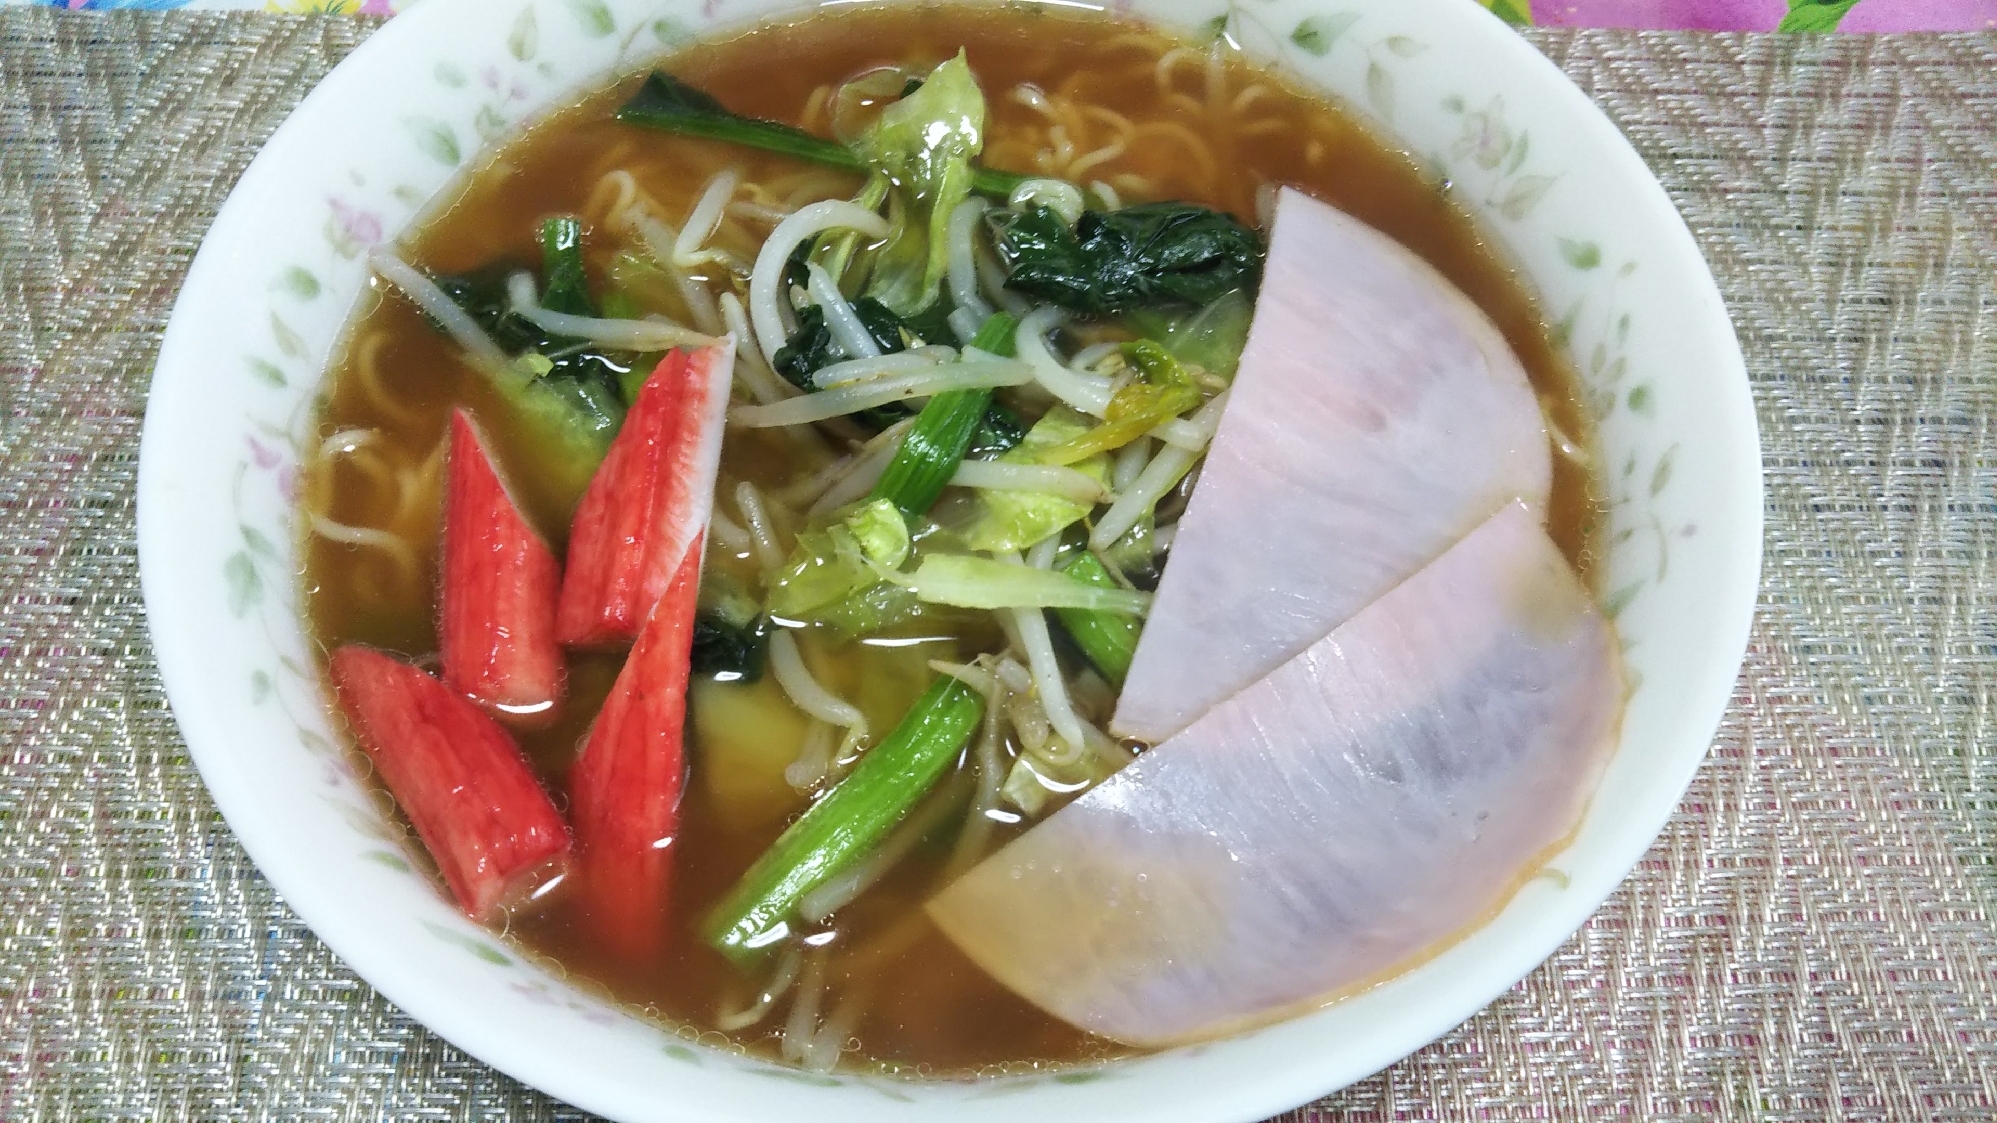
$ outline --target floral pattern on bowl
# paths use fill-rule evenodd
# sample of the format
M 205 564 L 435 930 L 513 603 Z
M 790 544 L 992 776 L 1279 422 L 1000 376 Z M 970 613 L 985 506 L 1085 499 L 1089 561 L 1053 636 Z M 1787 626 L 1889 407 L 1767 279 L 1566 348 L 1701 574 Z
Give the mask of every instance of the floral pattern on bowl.
M 581 1106 L 623 1119 L 760 1118 L 807 1111 L 826 1119 L 1013 1117 L 1025 1104 L 1087 1118 L 1212 1119 L 1266 1115 L 1373 1072 L 1457 1023 L 1537 964 L 1609 893 L 1662 825 L 1705 748 L 1738 666 L 1759 563 L 1759 463 L 1744 372 L 1713 284 L 1669 202 L 1615 130 L 1547 63 L 1486 14 L 1467 19 L 1458 1 L 1134 0 L 1120 9 L 1237 47 L 1330 92 L 1405 144 L 1503 246 L 1538 290 L 1583 378 L 1604 454 L 1611 522 L 1605 603 L 1623 632 L 1634 685 L 1623 744 L 1571 849 L 1484 929 L 1410 974 L 1316 1014 L 1219 1042 L 1094 1068 L 959 1080 L 800 1073 L 629 1015 L 470 924 L 434 888 L 399 826 L 355 775 L 328 718 L 296 592 L 297 470 L 313 444 L 317 380 L 367 282 L 364 250 L 407 229 L 482 150 L 606 75 L 790 6 L 783 0 L 428 0 L 381 31 L 311 94 L 244 175 L 192 268 L 162 351 L 142 449 L 140 535 L 146 602 L 168 692 L 203 777 L 251 855 L 319 935 L 392 1000 L 473 1054 Z

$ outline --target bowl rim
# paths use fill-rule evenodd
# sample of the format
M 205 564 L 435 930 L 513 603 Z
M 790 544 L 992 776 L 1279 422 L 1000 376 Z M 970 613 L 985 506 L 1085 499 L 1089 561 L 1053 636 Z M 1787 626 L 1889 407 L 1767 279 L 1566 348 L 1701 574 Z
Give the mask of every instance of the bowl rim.
M 352 969 L 415 1020 L 482 1061 L 582 1108 L 618 1117 L 696 1118 L 673 1110 L 635 1112 L 628 1100 L 547 1063 L 519 1033 L 463 1015 L 456 1003 L 347 919 L 348 904 L 280 843 L 281 826 L 246 776 L 229 767 L 214 745 L 229 737 L 227 711 L 204 688 L 206 641 L 175 598 L 185 575 L 163 543 L 183 506 L 202 499 L 185 493 L 163 459 L 168 440 L 166 414 L 149 407 L 139 452 L 137 534 L 148 626 L 166 693 L 197 769 L 240 844 L 301 920 Z M 1761 571 L 1762 469 L 1746 370 L 1715 282 L 1689 230 L 1664 189 L 1610 119 L 1548 59 L 1494 16 L 1464 7 L 1459 20 L 1488 23 L 1479 47 L 1565 104 L 1591 150 L 1614 161 L 1613 176 L 1629 186 L 1633 200 L 1670 217 L 1661 233 L 1669 253 L 1696 264 L 1701 286 L 1687 301 L 1707 307 L 1707 326 L 1724 329 L 1723 399 L 1709 403 L 1714 416 L 1738 429 L 1728 516 L 1747 545 L 1710 589 L 1716 656 L 1689 694 L 1687 725 L 1717 731 L 1745 653 Z M 1682 798 L 1705 752 L 1704 746 L 1658 783 L 1650 812 L 1617 830 L 1618 848 L 1593 860 L 1618 872 L 1560 912 L 1576 920 L 1539 924 L 1534 938 L 1515 941 L 1502 963 L 1476 974 L 1481 984 L 1432 1009 L 1418 1034 L 1385 1035 L 1320 1061 L 1258 1071 L 1253 1081 L 1172 1103 L 1132 1107 L 1147 1119 L 1254 1120 L 1287 1109 L 1395 1062 L 1465 1020 L 1535 969 L 1600 908 L 1657 837 Z M 308 93 L 251 161 L 202 240 L 165 331 L 151 391 L 159 394 L 168 372 L 204 361 L 188 326 L 209 290 L 232 265 L 226 251 L 251 230 L 253 201 L 276 184 L 279 168 L 308 137 L 312 120 L 362 91 L 376 65 L 478 18 L 482 0 L 430 0 L 381 27 Z M 726 26 L 740 31 L 822 5 L 786 0 Z M 563 88 L 588 88 L 603 81 L 600 72 Z M 702 1108 L 698 1118 L 715 1118 L 715 1108 Z

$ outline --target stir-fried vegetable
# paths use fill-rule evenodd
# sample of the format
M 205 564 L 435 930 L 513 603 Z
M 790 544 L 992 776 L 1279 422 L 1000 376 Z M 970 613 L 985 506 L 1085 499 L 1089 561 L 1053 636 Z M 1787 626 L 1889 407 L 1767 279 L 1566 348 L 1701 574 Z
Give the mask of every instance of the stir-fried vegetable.
M 892 226 L 888 239 L 872 262 L 867 294 L 906 318 L 928 310 L 937 301 L 947 268 L 949 215 L 971 193 L 971 160 L 982 149 L 985 108 L 983 96 L 962 52 L 936 67 L 916 90 L 888 107 L 851 147 L 860 160 L 887 184 Z
M 854 202 L 869 213 L 885 207 L 886 239 L 860 253 L 858 237 L 851 230 L 798 244 L 783 272 L 785 293 L 804 287 L 812 303 L 795 311 L 798 328 L 771 359 L 778 373 L 807 392 L 827 388 L 822 371 L 844 360 L 862 361 L 902 352 L 928 339 L 947 338 L 949 305 L 940 298 L 949 259 L 949 216 L 971 194 L 972 159 L 982 147 L 985 104 L 982 95 L 962 56 L 944 62 L 887 108 L 850 143 L 851 153 L 871 174 Z M 856 414 L 860 420 L 884 426 L 910 411 L 891 402 Z
M 853 198 L 808 200 L 779 216 L 747 274 L 748 307 L 674 264 L 717 228 L 700 217 L 677 235 L 658 218 L 611 256 L 602 294 L 591 294 L 580 221 L 560 215 L 539 222 L 534 268 L 510 261 L 433 283 L 399 262 L 403 285 L 497 383 L 504 401 L 524 418 L 531 473 L 588 479 L 623 428 L 574 528 L 562 601 L 629 585 L 590 578 L 627 538 L 606 530 L 637 493 L 669 485 L 711 493 L 713 476 L 691 483 L 670 455 L 634 477 L 627 444 L 656 445 L 676 423 L 656 393 L 628 411 L 655 355 L 729 324 L 752 356 L 747 373 L 717 359 L 702 399 L 739 430 L 818 426 L 846 447 L 789 483 L 742 482 L 742 526 L 714 523 L 728 554 L 755 558 L 757 578 L 721 556 L 703 575 L 698 552 L 675 551 L 671 621 L 629 604 L 563 636 L 573 646 L 641 641 L 591 739 L 580 810 L 600 860 L 583 887 L 637 948 L 653 948 L 664 899 L 664 858 L 646 847 L 675 826 L 679 761 L 659 761 L 641 793 L 607 777 L 686 727 L 677 691 L 691 691 L 700 782 L 736 816 L 763 821 L 804 810 L 702 923 L 702 937 L 744 967 L 861 892 L 898 856 L 893 832 L 960 758 L 959 795 L 933 802 L 938 814 L 984 816 L 1005 799 L 1032 817 L 1104 779 L 1130 755 L 1101 731 L 1129 669 L 1152 595 L 1132 586 L 1155 573 L 1157 503 L 1204 456 L 1244 342 L 1264 250 L 1260 237 L 1227 215 L 1177 202 L 1089 212 L 1077 186 L 1046 179 L 997 208 L 972 194 L 1010 195 L 1023 178 L 980 169 L 986 100 L 961 52 L 918 78 L 884 68 L 834 93 L 835 141 L 730 112 L 705 93 L 656 72 L 617 114 L 625 122 L 784 154 L 866 175 Z M 821 682 L 799 654 L 803 630 L 821 642 L 1006 642 L 961 664 L 921 657 L 891 705 L 849 700 L 853 683 Z M 724 171 L 701 194 L 701 215 L 731 206 L 739 179 Z M 877 729 L 928 683 L 887 739 L 867 750 L 870 712 Z M 958 842 L 967 862 L 985 849 L 989 824 Z M 742 378 L 754 400 L 727 406 L 730 378 Z M 1074 642 L 1063 648 L 1050 638 L 1049 610 Z M 850 421 L 894 431 L 855 441 Z M 1084 529 L 1102 541 L 1075 552 Z M 908 822 L 903 844 L 929 830 Z
M 811 376 L 820 369 L 849 357 L 837 342 L 822 308 L 811 306 L 797 312 L 798 329 L 774 356 L 775 371 L 793 385 L 808 392 L 817 389 Z M 872 296 L 852 301 L 852 309 L 874 344 L 883 355 L 905 351 L 914 338 L 901 319 Z
M 552 334 L 516 311 L 508 291 L 508 277 L 517 271 L 510 263 L 499 262 L 468 273 L 434 278 L 436 288 L 463 311 L 509 360 L 489 374 L 519 423 L 532 437 L 527 444 L 536 460 L 535 475 L 549 478 L 563 494 L 579 494 L 616 435 L 629 405 L 624 386 L 632 371 L 650 371 L 648 357 Z M 572 217 L 547 219 L 540 230 L 544 269 L 550 280 L 546 308 L 572 315 L 591 315 L 580 249 L 580 225 Z
M 865 170 L 861 158 L 840 143 L 815 136 L 789 125 L 734 114 L 706 93 L 657 70 L 617 113 L 618 120 L 683 135 L 707 137 L 792 156 L 830 167 L 855 171 Z M 976 168 L 970 184 L 978 193 L 1006 198 L 1026 177 L 985 168 Z
M 761 678 L 766 660 L 769 624 L 756 601 L 734 580 L 723 573 L 710 572 L 703 575 L 700 603 L 693 622 L 691 666 L 693 675 L 725 682 L 755 682 Z
M 1102 424 L 1060 444 L 1040 451 L 1038 458 L 1041 463 L 1063 465 L 1122 447 L 1158 426 L 1203 402 L 1197 384 L 1163 346 L 1150 340 L 1139 340 L 1123 345 L 1121 355 L 1136 375 L 1112 396 Z
M 581 316 L 595 316 L 596 312 L 588 291 L 582 252 L 582 224 L 574 216 L 553 216 L 544 220 L 540 229 L 545 284 L 542 299 L 543 306 L 555 312 Z
M 765 950 L 789 937 L 799 901 L 809 892 L 867 856 L 908 813 L 950 765 L 979 724 L 984 702 L 959 680 L 940 676 L 888 737 L 863 757 L 855 770 L 796 820 L 743 876 L 706 919 L 701 930 L 709 943 L 738 963 L 755 962 Z
M 843 631 L 877 631 L 899 621 L 914 604 L 914 598 L 898 590 L 868 596 L 880 584 L 893 588 L 887 577 L 908 558 L 916 540 L 900 512 L 886 499 L 872 499 L 845 510 L 833 524 L 799 533 L 795 549 L 781 572 L 771 581 L 766 610 L 778 619 L 795 622 L 840 623 Z M 920 528 L 923 536 L 934 532 L 933 525 Z
M 964 530 L 965 544 L 974 550 L 999 551 L 1026 549 L 1088 516 L 1093 504 L 1049 492 L 1015 491 L 993 491 L 982 494 L 983 512 Z M 1089 417 L 1058 405 L 1048 411 L 1017 446 L 996 458 L 998 462 L 1034 465 L 1045 463 L 1040 457 L 1048 449 L 1059 448 L 1083 437 L 1091 428 Z M 1099 454 L 1067 465 L 1107 487 L 1109 476 L 1109 457 Z
M 1055 610 L 1056 616 L 1077 646 L 1109 683 L 1120 688 L 1127 674 L 1142 628 L 1141 622 L 1131 614 L 1063 606 Z M 1094 554 L 1082 550 L 1061 568 L 1070 579 L 1104 590 L 1118 587 L 1108 570 Z
M 1190 315 L 1178 310 L 1146 309 L 1127 313 L 1126 320 L 1148 338 L 1156 341 L 1182 363 L 1197 367 L 1227 382 L 1232 381 L 1245 345 L 1254 310 L 1252 300 L 1244 291 L 1238 289 L 1227 292 Z
M 812 377 L 816 372 L 849 357 L 840 347 L 821 307 L 811 306 L 797 312 L 798 330 L 774 355 L 773 366 L 779 376 L 808 393 L 818 389 Z M 892 311 L 871 296 L 852 301 L 852 310 L 881 354 L 903 353 L 918 338 Z M 855 419 L 874 428 L 885 428 L 911 412 L 907 405 L 891 403 L 852 414 Z
M 873 489 L 872 496 L 891 501 L 905 516 L 914 517 L 925 513 L 935 501 L 982 430 L 1017 421 L 1008 409 L 996 422 L 989 419 L 992 392 L 989 388 L 948 392 L 931 398 L 903 438 L 894 458 Z M 1010 358 L 1016 320 L 1002 311 L 989 317 L 970 344 L 973 348 Z
M 994 222 L 998 250 L 1011 267 L 1006 287 L 1082 313 L 1106 314 L 1160 305 L 1205 305 L 1232 291 L 1254 288 L 1259 281 L 1264 249 L 1260 236 L 1230 216 L 1181 202 L 1137 205 L 1110 212 L 1085 211 L 1072 229 L 1050 208 L 1036 205 L 1021 211 L 998 212 Z
M 1016 563 L 966 555 L 938 554 L 924 558 L 911 578 L 916 595 L 926 601 L 973 609 L 1030 608 L 1071 608 L 1139 615 L 1148 609 L 1151 594 L 1079 581 L 1065 574 Z

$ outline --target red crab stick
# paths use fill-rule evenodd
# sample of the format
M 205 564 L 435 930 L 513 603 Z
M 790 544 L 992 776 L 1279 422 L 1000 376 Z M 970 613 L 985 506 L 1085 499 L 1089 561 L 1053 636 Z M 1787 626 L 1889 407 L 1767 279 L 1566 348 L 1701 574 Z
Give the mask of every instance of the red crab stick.
M 606 945 L 624 959 L 642 961 L 664 949 L 672 854 L 684 777 L 683 741 L 692 634 L 701 559 L 699 536 L 684 551 L 671 581 L 651 613 L 594 724 L 570 777 L 571 802 L 580 854 L 580 891 Z
M 342 708 L 360 744 L 436 862 L 460 907 L 476 921 L 489 921 L 502 906 L 520 901 L 565 872 L 572 844 L 563 821 L 508 734 L 486 712 L 427 673 L 369 648 L 347 645 L 333 654 L 329 669 Z
M 584 494 L 573 523 L 557 618 L 559 640 L 568 646 L 615 647 L 632 641 L 708 520 L 732 375 L 734 340 L 730 336 L 702 349 L 669 351 L 646 382 L 604 460 Z
M 453 413 L 442 546 L 440 642 L 444 682 L 503 720 L 524 727 L 552 721 L 564 687 L 564 665 L 554 626 L 559 571 L 552 551 L 521 514 L 501 480 L 471 419 L 461 410 Z

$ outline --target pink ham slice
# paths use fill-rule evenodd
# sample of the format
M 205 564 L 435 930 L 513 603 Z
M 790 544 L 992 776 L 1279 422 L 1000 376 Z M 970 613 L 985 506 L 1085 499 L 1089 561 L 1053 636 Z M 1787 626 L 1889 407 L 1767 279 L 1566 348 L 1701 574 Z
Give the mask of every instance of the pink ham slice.
M 1152 1047 L 1211 1037 L 1288 1016 L 1386 978 L 1450 943 L 1495 913 L 1573 831 L 1614 737 L 1623 694 L 1614 634 L 1532 513 L 1513 502 L 1423 570 L 1316 643 L 974 868 L 927 905 L 931 917 L 976 962 L 1016 992 L 1073 1024 L 1128 1043 Z
M 1111 726 L 1116 733 L 1158 743 L 1314 643 L 1461 538 L 1510 498 L 1542 510 L 1550 485 L 1550 446 L 1527 375 L 1488 319 L 1445 279 L 1399 244 L 1322 202 L 1287 188 L 1279 196 L 1258 306 L 1227 409 L 1180 527 Z

